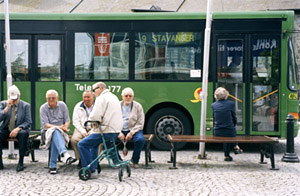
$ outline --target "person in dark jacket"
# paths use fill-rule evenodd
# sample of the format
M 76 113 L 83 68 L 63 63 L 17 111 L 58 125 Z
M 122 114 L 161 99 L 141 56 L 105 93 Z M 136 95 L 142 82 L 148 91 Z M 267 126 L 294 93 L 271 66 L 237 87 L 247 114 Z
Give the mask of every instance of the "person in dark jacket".
M 228 100 L 227 100 L 229 92 L 225 89 L 226 88 L 220 87 L 215 90 L 214 96 L 217 101 L 215 102 L 211 105 L 213 112 L 213 119 L 214 127 L 213 131 L 215 136 L 230 137 L 235 137 L 236 135 L 236 131 L 235 126 L 237 122 L 237 120 L 235 112 L 235 106 L 233 102 Z M 233 160 L 231 156 L 230 155 L 230 148 L 232 144 L 230 143 L 223 143 L 223 148 L 225 156 L 225 161 L 231 161 Z M 239 147 L 237 143 L 234 143 L 234 152 L 235 154 L 239 154 L 243 152 Z
M 24 170 L 23 162 L 26 150 L 27 150 L 27 142 L 30 131 L 30 127 L 32 122 L 30 110 L 30 104 L 20 99 L 21 94 L 17 86 L 13 85 L 8 88 L 8 100 L 1 102 L 0 107 L 0 170 L 4 169 L 2 158 L 2 145 L 5 140 L 9 138 L 18 138 L 19 154 L 19 161 L 17 166 L 16 171 L 19 172 Z

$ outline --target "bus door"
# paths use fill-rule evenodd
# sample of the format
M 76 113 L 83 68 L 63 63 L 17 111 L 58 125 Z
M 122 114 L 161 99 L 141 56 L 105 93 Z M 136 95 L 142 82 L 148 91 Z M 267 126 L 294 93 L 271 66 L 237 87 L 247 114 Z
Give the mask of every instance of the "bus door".
M 35 35 L 34 38 L 34 56 L 33 63 L 34 67 L 33 69 L 35 74 L 34 75 L 33 80 L 35 84 L 34 87 L 35 90 L 33 94 L 35 95 L 35 121 L 36 129 L 40 129 L 40 122 L 39 113 L 40 106 L 46 102 L 46 94 L 47 90 L 52 89 L 56 90 L 58 92 L 60 101 L 64 100 L 63 94 L 62 71 L 62 64 L 63 60 L 62 52 L 63 36 L 59 35 Z
M 245 113 L 246 115 L 245 104 L 246 104 L 245 99 L 246 96 L 245 91 L 246 86 L 245 85 L 245 61 L 244 49 L 245 41 L 244 37 L 239 35 L 231 36 L 217 35 L 215 40 L 216 50 L 216 60 L 215 58 L 217 71 L 216 69 L 217 76 L 215 82 L 215 89 L 218 87 L 224 87 L 229 91 L 229 95 L 228 100 L 234 101 L 236 112 L 237 122 L 236 129 L 238 132 L 238 134 L 245 134 Z
M 17 85 L 21 93 L 21 99 L 31 104 L 32 119 L 33 123 L 31 127 L 34 130 L 40 130 L 39 109 L 42 104 L 46 102 L 45 94 L 47 90 L 54 89 L 58 91 L 61 100 L 63 100 L 63 88 L 61 72 L 62 56 L 62 36 L 54 35 L 21 35 L 11 34 L 11 51 L 12 78 L 13 84 Z M 4 82 L 3 92 L 6 92 L 6 82 Z M 4 93 L 4 99 L 6 99 L 6 93 Z M 6 68 L 5 70 L 5 76 L 6 74 Z
M 226 88 L 229 92 L 229 97 L 227 98 L 235 103 L 237 122 L 236 128 L 239 134 L 253 135 L 278 134 L 278 106 L 279 76 L 280 72 L 279 68 L 280 58 L 279 39 L 273 36 L 251 35 L 216 35 L 216 43 L 217 49 L 216 60 L 217 76 L 215 82 L 215 88 L 222 86 Z
M 251 37 L 251 76 L 250 80 L 251 92 L 251 109 L 250 107 L 252 113 L 251 117 L 252 126 L 250 130 L 250 134 L 266 134 L 270 135 L 274 134 L 278 134 L 279 129 L 278 124 L 279 119 L 278 116 L 279 101 L 280 67 L 280 41 L 279 37 L 272 35 L 257 35 Z

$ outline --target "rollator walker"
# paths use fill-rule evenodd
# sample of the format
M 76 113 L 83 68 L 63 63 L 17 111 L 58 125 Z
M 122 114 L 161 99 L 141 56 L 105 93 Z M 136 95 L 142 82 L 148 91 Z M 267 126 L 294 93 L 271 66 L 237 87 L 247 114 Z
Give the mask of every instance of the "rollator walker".
M 99 121 L 85 121 L 84 125 L 88 131 L 89 130 L 95 128 L 99 128 L 100 132 L 99 137 L 99 139 L 101 139 L 103 143 L 103 149 L 100 155 L 85 167 L 81 168 L 79 172 L 79 178 L 82 180 L 86 181 L 91 177 L 91 173 L 90 168 L 93 163 L 98 162 L 98 163 L 97 169 L 99 174 L 101 172 L 101 168 L 100 163 L 105 157 L 108 161 L 109 166 L 110 166 L 114 168 L 119 168 L 118 176 L 119 178 L 120 183 L 121 182 L 123 177 L 123 170 L 127 169 L 126 170 L 127 172 L 127 176 L 130 177 L 131 175 L 131 170 L 129 166 L 129 164 L 130 160 L 126 160 L 124 161 L 120 160 L 116 143 L 114 139 L 115 138 L 105 138 L 101 129 L 101 125 Z M 107 146 L 106 142 L 112 142 L 112 146 L 111 147 Z

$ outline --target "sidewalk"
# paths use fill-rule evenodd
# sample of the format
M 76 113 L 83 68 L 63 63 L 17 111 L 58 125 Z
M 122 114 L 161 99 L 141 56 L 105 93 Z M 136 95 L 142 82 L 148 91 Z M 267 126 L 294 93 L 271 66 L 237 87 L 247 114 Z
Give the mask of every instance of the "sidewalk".
M 76 169 L 77 161 L 74 165 L 66 166 L 60 163 L 57 175 L 50 175 L 46 169 L 48 157 L 48 151 L 42 150 L 36 150 L 36 158 L 38 162 L 32 164 L 30 156 L 25 158 L 25 163 L 26 169 L 22 172 L 16 173 L 17 160 L 7 160 L 8 150 L 4 150 L 3 160 L 5 169 L 0 171 L 0 196 L 17 195 L 106 195 L 153 195 L 157 196 L 164 195 L 208 195 L 212 196 L 227 195 L 270 195 L 274 196 L 291 195 L 300 195 L 300 163 L 292 163 L 280 162 L 285 150 L 285 141 L 281 141 L 275 148 L 275 166 L 281 169 L 277 171 L 269 170 L 271 166 L 269 159 L 264 159 L 269 163 L 263 165 L 259 164 L 260 156 L 259 152 L 248 152 L 244 149 L 245 154 L 237 155 L 233 155 L 234 162 L 223 162 L 223 151 L 207 150 L 208 160 L 201 160 L 197 159 L 198 153 L 198 149 L 185 151 L 179 151 L 177 155 L 178 170 L 170 170 L 171 163 L 167 163 L 170 157 L 170 153 L 166 151 L 152 151 L 152 158 L 156 163 L 151 163 L 152 169 L 132 169 L 131 175 L 128 179 L 126 172 L 124 173 L 123 182 L 119 182 L 118 177 L 118 170 L 109 167 L 106 160 L 101 161 L 102 171 L 97 179 L 83 181 L 78 178 L 78 170 Z M 300 137 L 295 138 L 295 151 L 300 158 Z M 142 152 L 140 163 L 144 165 L 144 155 Z M 127 157 L 130 158 L 132 152 L 130 151 Z M 70 154 L 74 154 L 72 150 L 69 150 Z M 19 153 L 16 149 L 14 153 Z

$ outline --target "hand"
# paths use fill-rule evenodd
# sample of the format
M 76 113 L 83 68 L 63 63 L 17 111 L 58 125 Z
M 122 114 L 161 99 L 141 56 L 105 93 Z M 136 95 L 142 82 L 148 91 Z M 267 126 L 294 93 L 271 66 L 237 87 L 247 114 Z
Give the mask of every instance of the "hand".
M 133 136 L 131 132 L 130 132 L 126 135 L 126 139 L 124 140 L 129 141 L 131 140 Z
M 9 137 L 14 138 L 16 137 L 18 133 L 21 129 L 22 128 L 16 127 L 18 128 L 13 129 L 10 134 Z
M 83 138 L 84 138 L 90 134 L 86 132 L 87 133 L 84 133 L 82 134 Z
M 121 131 L 118 136 L 118 139 L 122 141 L 126 140 L 125 139 L 125 136 Z
M 7 100 L 5 109 L 4 110 L 5 115 L 6 114 L 10 108 L 13 103 L 13 101 L 14 100 L 11 99 Z

